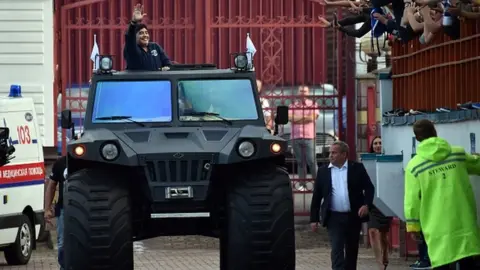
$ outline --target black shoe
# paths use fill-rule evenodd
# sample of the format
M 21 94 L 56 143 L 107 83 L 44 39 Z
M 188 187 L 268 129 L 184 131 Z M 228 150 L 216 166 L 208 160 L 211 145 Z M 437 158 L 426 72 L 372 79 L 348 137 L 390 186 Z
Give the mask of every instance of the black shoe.
M 432 269 L 431 267 L 431 263 L 427 261 L 420 261 L 418 265 L 411 267 L 416 270 L 428 269 Z
M 460 104 L 460 103 L 456 105 L 461 109 L 464 110 L 469 110 L 473 109 L 472 104 L 472 102 L 470 101 L 462 104 Z
M 413 268 L 419 265 L 420 263 L 420 262 L 418 259 L 417 261 L 410 265 L 409 267 Z

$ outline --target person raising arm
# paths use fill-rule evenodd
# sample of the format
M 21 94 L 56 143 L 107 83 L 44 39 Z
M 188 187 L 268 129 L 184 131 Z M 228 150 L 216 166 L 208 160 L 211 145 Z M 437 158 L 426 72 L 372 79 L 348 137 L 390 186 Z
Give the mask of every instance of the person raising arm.
M 124 57 L 127 63 L 127 70 L 142 70 L 146 71 L 161 70 L 168 70 L 170 65 L 172 64 L 169 58 L 162 47 L 156 43 L 150 42 L 150 38 L 147 26 L 141 22 L 146 14 L 143 11 L 143 7 L 141 4 L 137 4 L 134 9 L 132 18 L 125 35 Z

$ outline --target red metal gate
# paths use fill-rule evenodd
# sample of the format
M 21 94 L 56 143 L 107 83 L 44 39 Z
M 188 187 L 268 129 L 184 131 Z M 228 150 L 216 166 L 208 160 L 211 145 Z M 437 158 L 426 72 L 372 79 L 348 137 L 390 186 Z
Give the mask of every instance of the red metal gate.
M 330 86 L 324 84 L 327 80 L 327 53 L 325 29 L 319 26 L 318 16 L 324 16 L 324 7 L 307 0 L 144 0 L 143 2 L 148 17 L 145 22 L 148 26 L 152 39 L 163 46 L 172 60 L 182 63 L 214 63 L 221 68 L 231 67 L 231 53 L 245 51 L 247 34 L 249 32 L 257 49 L 255 64 L 258 77 L 262 80 L 265 90 L 262 94 L 270 103 L 270 110 L 281 104 L 291 104 L 295 98 L 298 86 L 304 84 L 314 89 L 312 99 L 316 100 L 319 109 L 332 111 L 333 122 L 338 121 L 334 130 L 335 135 L 341 134 L 342 112 L 341 108 L 343 92 L 343 71 L 340 63 L 337 77 L 338 87 L 331 86 L 331 92 L 316 91 Z M 124 34 L 134 6 L 138 2 L 131 0 L 58 0 L 56 4 L 56 36 L 60 44 L 56 49 L 56 61 L 60 71 L 56 77 L 56 85 L 62 95 L 61 107 L 71 109 L 80 127 L 85 109 L 89 79 L 91 75 L 93 63 L 89 60 L 95 36 L 101 53 L 114 56 L 114 69 L 123 70 L 125 66 L 122 55 Z M 308 214 L 311 186 L 296 192 L 296 212 L 300 214 Z M 343 53 L 341 38 L 333 44 L 339 55 L 338 63 L 349 57 Z M 64 149 L 67 135 L 63 131 L 62 140 Z M 327 133 L 325 129 L 320 131 L 317 127 L 317 133 Z
M 478 74 L 480 67 L 480 24 L 479 20 L 467 20 L 460 21 L 460 37 L 453 40 L 445 34 L 436 35 L 433 41 L 429 44 L 423 45 L 417 39 L 411 40 L 408 44 L 396 43 L 392 46 L 392 60 L 393 102 L 394 108 L 417 109 L 432 111 L 439 107 L 456 108 L 458 103 L 462 104 L 470 101 L 477 102 L 480 98 L 480 92 L 475 78 Z

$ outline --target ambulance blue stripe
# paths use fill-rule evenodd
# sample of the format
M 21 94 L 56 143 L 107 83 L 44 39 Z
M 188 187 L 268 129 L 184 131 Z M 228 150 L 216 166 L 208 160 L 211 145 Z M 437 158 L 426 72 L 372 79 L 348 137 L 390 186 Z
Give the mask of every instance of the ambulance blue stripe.
M 16 145 L 19 144 L 19 140 L 12 140 L 12 145 Z M 37 144 L 38 142 L 38 140 L 36 139 L 32 139 L 31 144 Z
M 36 180 L 20 182 L 12 183 L 8 183 L 4 184 L 0 183 L 0 188 L 8 188 L 26 186 L 39 185 L 43 185 L 45 182 L 45 180 L 43 179 L 39 180 Z

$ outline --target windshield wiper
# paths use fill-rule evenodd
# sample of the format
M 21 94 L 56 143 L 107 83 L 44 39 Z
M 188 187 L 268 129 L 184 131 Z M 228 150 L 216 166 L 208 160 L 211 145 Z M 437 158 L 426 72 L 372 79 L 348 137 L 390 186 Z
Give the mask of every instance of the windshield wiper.
M 106 117 L 98 117 L 94 119 L 97 120 L 114 120 L 112 121 L 119 120 L 127 120 L 138 125 L 142 127 L 145 127 L 145 124 L 136 121 L 132 119 L 131 120 L 132 116 L 110 116 Z
M 211 116 L 215 117 L 221 120 L 229 125 L 232 125 L 232 121 L 222 117 L 217 113 L 209 112 L 189 112 L 185 113 L 181 116 L 199 116 L 197 117 Z

